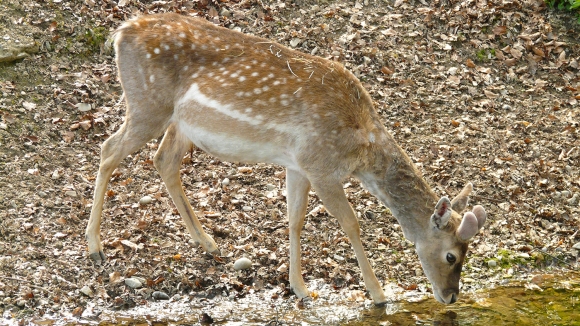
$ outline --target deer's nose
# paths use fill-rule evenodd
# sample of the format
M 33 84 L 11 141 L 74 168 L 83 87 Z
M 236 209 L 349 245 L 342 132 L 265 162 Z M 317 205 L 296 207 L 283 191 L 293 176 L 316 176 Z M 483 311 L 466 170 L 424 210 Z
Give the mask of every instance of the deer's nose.
M 458 295 L 455 293 L 453 293 L 451 297 L 450 304 L 455 303 L 457 300 Z

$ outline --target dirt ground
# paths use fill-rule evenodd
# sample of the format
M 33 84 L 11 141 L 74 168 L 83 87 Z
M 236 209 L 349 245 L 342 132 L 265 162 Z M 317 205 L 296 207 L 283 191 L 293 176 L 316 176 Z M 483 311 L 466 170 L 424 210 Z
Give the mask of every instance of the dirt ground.
M 0 2 L 0 32 L 4 46 L 12 45 L 15 60 L 0 63 L 0 321 L 26 321 L 41 316 L 80 316 L 98 319 L 99 309 L 126 309 L 164 295 L 204 298 L 226 295 L 243 296 L 250 291 L 279 288 L 278 296 L 293 299 L 288 287 L 288 234 L 286 214 L 284 169 L 278 166 L 223 162 L 195 149 L 184 158 L 181 174 L 187 195 L 208 233 L 214 237 L 223 255 L 211 258 L 192 242 L 152 162 L 159 138 L 126 159 L 113 175 L 107 195 L 101 233 L 108 262 L 95 266 L 88 258 L 84 233 L 90 210 L 101 143 L 121 125 L 125 108 L 107 36 L 121 23 L 134 15 L 169 11 L 204 17 L 221 25 L 271 39 L 304 52 L 339 61 L 359 77 L 371 95 L 385 125 L 417 165 L 437 194 L 453 196 L 470 180 L 476 187 L 471 203 L 483 205 L 489 213 L 487 225 L 472 243 L 463 274 L 463 291 L 473 291 L 516 278 L 529 279 L 534 275 L 578 269 L 580 197 L 580 28 L 573 14 L 549 10 L 542 1 L 498 0 L 431 1 L 322 1 L 180 1 L 6 0 Z M 430 291 L 413 248 L 388 210 L 351 178 L 343 186 L 359 217 L 365 248 L 380 282 L 394 283 L 408 291 Z M 350 243 L 334 218 L 330 217 L 312 191 L 302 241 L 305 280 L 322 279 L 337 290 L 366 291 Z M 239 273 L 233 270 L 233 263 L 240 257 L 249 257 L 252 267 Z M 135 290 L 124 281 L 129 278 L 144 283 Z

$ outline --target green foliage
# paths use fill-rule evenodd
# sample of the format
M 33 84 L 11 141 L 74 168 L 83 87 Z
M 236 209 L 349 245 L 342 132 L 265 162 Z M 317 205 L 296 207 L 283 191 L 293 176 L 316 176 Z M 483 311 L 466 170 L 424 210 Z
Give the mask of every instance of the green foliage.
M 479 62 L 485 62 L 489 60 L 490 60 L 491 57 L 495 57 L 495 49 L 484 49 L 486 48 L 476 51 L 476 60 Z
M 576 12 L 576 13 L 579 25 L 580 23 L 580 0 L 544 0 L 545 2 L 551 9 L 555 9 L 567 11 L 572 11 Z

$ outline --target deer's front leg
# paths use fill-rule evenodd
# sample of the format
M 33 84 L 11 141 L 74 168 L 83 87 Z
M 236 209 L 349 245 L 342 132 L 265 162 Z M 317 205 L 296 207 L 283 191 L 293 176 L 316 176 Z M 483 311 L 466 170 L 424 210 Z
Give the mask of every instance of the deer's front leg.
M 313 182 L 313 187 L 319 197 L 322 201 L 329 213 L 338 219 L 339 223 L 348 237 L 355 252 L 356 257 L 361 270 L 364 282 L 375 304 L 382 304 L 386 302 L 386 298 L 379 282 L 365 254 L 360 237 L 360 228 L 355 214 L 346 197 L 341 183 L 332 181 L 324 182 Z
M 191 146 L 191 142 L 178 132 L 176 125 L 171 125 L 167 130 L 163 139 L 154 158 L 154 163 L 162 178 L 167 188 L 169 193 L 194 241 L 200 244 L 205 251 L 212 254 L 221 254 L 214 240 L 208 235 L 204 231 L 191 206 L 184 193 L 179 173 L 179 171 L 183 157 L 187 150 Z
M 310 187 L 310 182 L 298 172 L 287 169 L 287 206 L 289 221 L 290 258 L 290 271 L 289 276 L 290 286 L 298 298 L 308 297 L 309 293 L 302 277 L 301 270 L 301 252 L 300 235 L 304 222 L 308 201 L 308 194 Z

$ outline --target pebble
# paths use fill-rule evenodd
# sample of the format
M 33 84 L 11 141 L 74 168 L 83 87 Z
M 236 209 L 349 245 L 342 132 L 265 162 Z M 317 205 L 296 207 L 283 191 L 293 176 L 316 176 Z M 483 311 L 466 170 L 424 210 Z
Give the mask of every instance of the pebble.
M 497 262 L 495 260 L 491 260 L 487 262 L 488 267 L 493 268 L 497 266 Z
M 169 300 L 169 295 L 164 292 L 160 291 L 156 291 L 152 293 L 152 297 L 156 300 Z
M 229 185 L 230 183 L 230 179 L 228 178 L 224 178 L 222 181 L 222 185 L 225 186 Z
M 575 244 L 572 246 L 573 249 L 580 250 L 580 242 Z
M 89 297 L 93 297 L 94 293 L 93 292 L 90 288 L 89 286 L 85 285 L 80 290 L 81 293 Z
M 248 206 L 243 206 L 242 209 L 244 211 L 252 211 L 252 207 Z
M 136 288 L 140 288 L 142 287 L 142 283 L 137 279 L 133 278 L 128 278 L 126 279 L 125 280 L 125 284 L 131 288 L 136 289 Z
M 509 105 L 505 104 L 502 106 L 502 109 L 506 110 L 510 110 L 513 108 Z
M 271 184 L 267 184 L 266 186 L 266 190 L 268 191 L 272 191 L 276 189 L 277 188 L 276 186 Z
M 238 271 L 239 270 L 247 269 L 251 267 L 252 263 L 248 258 L 244 257 L 242 257 L 235 261 L 234 266 L 233 264 L 234 269 Z
M 415 270 L 415 276 L 419 276 L 418 277 L 423 275 L 423 273 L 422 269 L 418 268 L 416 269 Z
M 37 193 L 39 197 L 43 198 L 47 196 L 47 193 L 43 191 L 40 191 Z
M 151 199 L 153 198 L 149 196 L 145 196 L 143 197 L 139 200 L 139 204 L 142 205 L 146 205 L 151 203 L 153 199 Z
M 220 13 L 220 16 L 226 17 L 230 17 L 231 16 L 231 12 L 224 8 L 223 8 Z
M 65 192 L 65 196 L 73 197 L 77 197 L 77 195 L 76 191 L 72 190 L 69 190 Z

